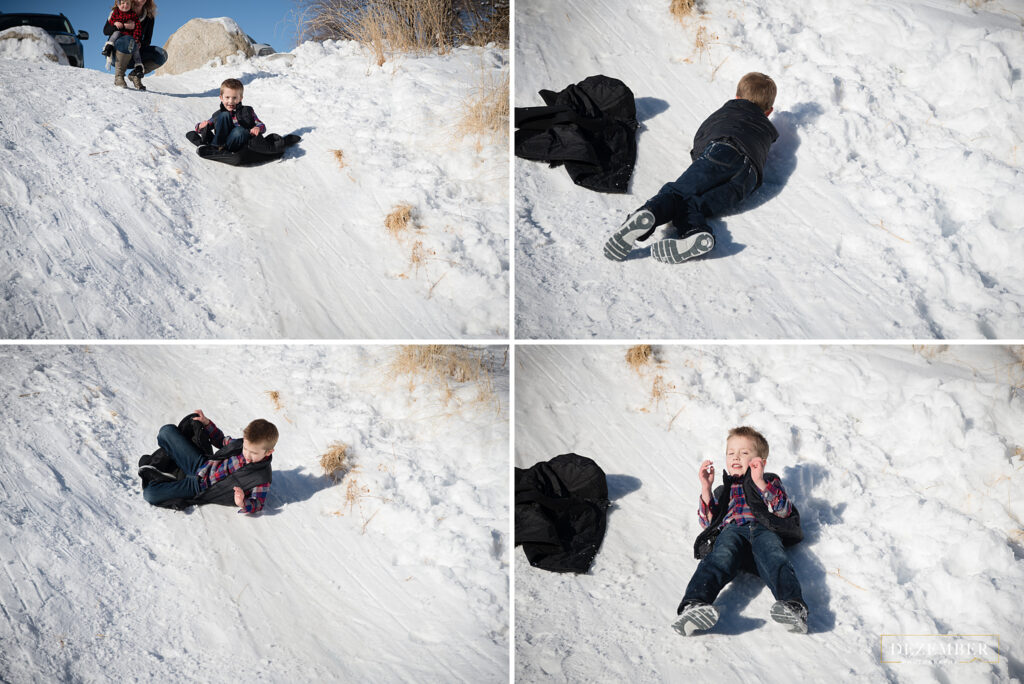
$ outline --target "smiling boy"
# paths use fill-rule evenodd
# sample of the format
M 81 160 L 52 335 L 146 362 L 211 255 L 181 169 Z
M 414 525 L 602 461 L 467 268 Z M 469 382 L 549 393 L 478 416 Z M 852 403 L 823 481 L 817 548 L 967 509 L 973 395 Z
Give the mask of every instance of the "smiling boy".
M 723 475 L 723 484 L 712 493 L 714 467 L 711 459 L 702 462 L 698 476 L 701 486 L 698 518 L 703 531 L 695 541 L 694 556 L 701 561 L 689 583 L 677 611 L 679 617 L 672 628 L 685 636 L 712 628 L 720 615 L 712 604 L 719 593 L 741 570 L 753 566 L 777 599 L 771 610 L 771 617 L 777 622 L 788 625 L 791 632 L 807 633 L 807 607 L 802 598 L 801 587 L 784 547 L 799 542 L 802 538 L 798 512 L 789 499 L 777 475 L 763 471 L 769 450 L 768 442 L 757 430 L 744 426 L 730 430 L 726 450 L 726 471 Z
M 207 120 L 198 123 L 195 128 L 196 133 L 201 135 L 204 143 L 233 152 L 240 150 L 244 147 L 251 137 L 257 137 L 266 131 L 266 126 L 260 121 L 253 108 L 242 104 L 244 85 L 237 79 L 231 78 L 223 81 L 220 87 L 220 108 Z M 205 129 L 212 128 L 212 133 Z
M 264 508 L 272 478 L 272 455 L 278 439 L 278 429 L 271 423 L 260 418 L 249 423 L 244 430 L 242 439 L 233 439 L 227 436 L 198 408 L 192 420 L 200 422 L 211 444 L 221 448 L 209 459 L 204 458 L 193 442 L 176 426 L 169 424 L 162 427 L 158 435 L 158 444 L 182 472 L 181 479 L 152 465 L 142 465 L 139 471 L 145 482 L 143 494 L 146 501 L 157 506 L 179 507 L 194 504 L 214 503 L 239 507 L 239 513 L 255 514 Z

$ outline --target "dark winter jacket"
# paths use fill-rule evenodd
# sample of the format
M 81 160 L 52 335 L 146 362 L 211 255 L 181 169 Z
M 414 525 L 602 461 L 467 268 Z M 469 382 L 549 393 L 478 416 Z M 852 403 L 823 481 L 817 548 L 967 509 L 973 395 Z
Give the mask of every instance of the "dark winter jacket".
M 522 545 L 530 565 L 550 571 L 584 573 L 588 571 L 601 545 L 606 529 L 606 512 L 609 506 L 606 476 L 601 468 L 591 459 L 572 453 L 558 456 L 546 462 L 540 462 L 528 469 L 515 468 L 515 545 Z
M 636 131 L 638 127 L 633 93 L 622 81 L 598 74 L 558 92 L 543 90 L 539 92 L 547 107 L 516 107 L 515 112 L 515 155 L 529 160 L 550 162 L 552 166 L 563 164 L 575 184 L 600 192 L 625 192 L 636 161 Z
M 141 47 L 147 47 L 151 44 L 155 20 L 153 16 L 148 16 L 140 22 L 141 32 L 141 37 L 137 39 Z M 109 36 L 119 30 L 108 20 L 103 29 L 104 35 Z
M 732 144 L 751 160 L 757 172 L 757 187 L 761 186 L 763 179 L 763 171 L 769 148 L 778 138 L 778 132 L 758 105 L 744 99 L 732 99 L 710 116 L 701 124 L 695 136 L 690 158 L 695 161 L 710 143 L 716 140 L 725 140 Z
M 793 504 L 791 514 L 783 519 L 770 512 L 752 479 L 749 470 L 740 479 L 723 472 L 723 484 L 716 489 L 713 496 L 715 503 L 710 523 L 697 537 L 694 544 L 694 557 L 700 560 L 710 553 L 721 530 L 720 526 L 728 512 L 730 491 L 732 486 L 738 479 L 742 480 L 743 491 L 748 505 L 757 522 L 778 534 L 784 545 L 789 546 L 797 543 L 803 539 L 798 508 Z M 777 474 L 764 472 L 765 482 L 779 481 Z
M 247 492 L 260 485 L 269 485 L 272 480 L 272 456 L 269 456 L 255 463 L 248 463 L 224 478 L 216 482 L 203 491 L 192 501 L 196 504 L 204 504 L 211 503 L 230 506 L 234 506 L 234 487 L 238 487 Z M 210 460 L 223 460 L 242 453 L 243 439 L 236 439 L 213 454 Z
M 237 125 L 247 130 L 251 130 L 255 126 L 259 126 L 261 135 L 266 131 L 266 127 L 256 114 L 253 108 L 239 103 L 232 114 Z M 212 122 L 215 117 L 222 112 L 228 111 L 222 102 L 220 107 L 207 121 Z M 208 134 L 212 136 L 212 125 L 205 126 L 204 135 Z M 196 124 L 195 131 L 200 132 L 200 124 Z

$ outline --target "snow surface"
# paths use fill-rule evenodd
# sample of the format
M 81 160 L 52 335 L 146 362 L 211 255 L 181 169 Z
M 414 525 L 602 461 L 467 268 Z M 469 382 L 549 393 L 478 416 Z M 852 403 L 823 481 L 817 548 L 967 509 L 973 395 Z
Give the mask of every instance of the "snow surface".
M 605 540 L 588 575 L 559 575 L 530 567 L 521 549 L 514 551 L 516 681 L 872 682 L 1024 682 L 1024 617 L 1019 610 L 1024 581 L 1024 349 L 988 346 L 876 347 L 832 346 L 676 346 L 654 347 L 657 361 L 636 373 L 626 365 L 624 346 L 520 346 L 516 351 L 515 462 L 521 468 L 569 451 L 593 458 L 607 472 L 611 503 Z M 678 604 L 697 565 L 691 549 L 698 532 L 699 463 L 709 457 L 722 473 L 726 432 L 743 423 L 763 431 L 771 447 L 766 470 L 778 474 L 800 512 L 805 540 L 789 550 L 810 611 L 809 635 L 791 635 L 767 616 L 774 599 L 759 578 L 745 574 L 726 588 L 716 602 L 723 615 L 712 633 L 687 639 L 670 629 Z M 999 634 L 1002 650 L 999 664 L 881 664 L 880 634 Z
M 18 26 L 0 31 L 0 59 L 47 63 L 55 63 L 67 66 L 69 63 L 65 52 L 52 36 L 42 28 L 31 26 Z
M 443 56 L 405 57 L 378 68 L 354 42 L 301 44 L 289 58 L 252 58 L 172 76 L 146 77 L 147 94 L 113 87 L 112 74 L 0 59 L 0 240 L 2 244 L 0 336 L 11 338 L 205 338 L 488 339 L 507 336 L 509 315 L 508 149 L 503 142 L 456 135 L 463 104 L 482 80 L 508 67 L 507 50 L 463 47 Z M 280 161 L 255 168 L 236 168 L 200 159 L 184 135 L 218 108 L 219 83 L 230 76 L 243 80 L 246 98 L 273 134 L 299 133 L 304 139 Z M 400 241 L 388 235 L 383 220 L 399 204 L 412 205 L 413 227 Z
M 705 11 L 681 25 L 668 15 L 668 2 L 619 3 L 602 0 L 569 0 L 559 3 L 524 0 L 516 4 L 516 106 L 541 105 L 538 89 L 560 89 L 598 72 L 621 79 L 635 92 L 640 123 L 637 166 L 628 195 L 599 194 L 573 185 L 563 169 L 516 159 L 516 335 L 529 338 L 1016 339 L 1024 332 L 1024 275 L 1018 263 L 1024 248 L 1024 119 L 1019 115 L 1024 105 L 1024 1 L 1010 0 L 965 3 L 954 0 L 886 0 L 791 3 L 762 0 L 721 0 L 697 4 Z M 748 71 L 765 71 L 780 88 L 772 120 L 781 136 L 769 155 L 763 187 L 732 215 L 711 220 L 719 243 L 710 256 L 675 267 L 655 262 L 644 244 L 624 263 L 611 263 L 602 256 L 602 244 L 626 216 L 689 166 L 693 136 L 700 122 L 734 95 L 736 82 Z M 653 240 L 676 235 L 668 226 L 656 232 Z
M 434 383 L 389 371 L 394 350 L 387 347 L 327 346 L 94 346 L 34 346 L 0 346 L 0 380 L 5 398 L 0 465 L 0 681 L 506 682 L 509 668 L 508 467 L 508 369 L 502 347 L 489 348 L 487 365 L 493 372 L 493 397 L 481 403 L 475 383 L 452 384 L 450 399 Z M 205 506 L 181 514 L 145 504 L 135 472 L 138 456 L 155 450 L 157 430 L 195 408 L 203 408 L 228 434 L 236 436 L 253 417 L 272 419 L 281 431 L 268 507 L 258 516 L 240 515 L 233 507 Z M 318 459 L 335 440 L 345 442 L 357 468 L 336 485 L 323 477 Z M 357 504 L 346 503 L 352 485 Z

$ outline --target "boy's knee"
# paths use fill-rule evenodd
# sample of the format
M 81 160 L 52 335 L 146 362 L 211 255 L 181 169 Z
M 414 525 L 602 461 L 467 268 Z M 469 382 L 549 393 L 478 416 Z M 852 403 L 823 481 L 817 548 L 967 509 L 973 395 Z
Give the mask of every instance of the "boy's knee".
M 180 433 L 176 425 L 168 424 L 161 427 L 158 433 L 158 443 L 168 441 L 181 434 Z

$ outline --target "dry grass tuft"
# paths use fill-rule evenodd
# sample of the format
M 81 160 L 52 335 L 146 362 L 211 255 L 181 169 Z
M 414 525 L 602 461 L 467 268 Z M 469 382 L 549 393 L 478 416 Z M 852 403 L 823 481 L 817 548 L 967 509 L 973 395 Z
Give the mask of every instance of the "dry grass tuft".
M 473 136 L 478 139 L 487 138 L 494 142 L 507 145 L 510 107 L 510 76 L 507 70 L 499 75 L 483 73 L 475 91 L 463 103 L 463 114 L 455 133 L 461 138 Z
M 347 474 L 353 469 L 353 465 L 348 457 L 348 445 L 339 441 L 329 445 L 327 452 L 321 455 L 320 464 L 325 476 L 336 483 L 344 479 Z
M 451 385 L 476 385 L 478 392 L 472 402 L 490 402 L 494 400 L 493 375 L 487 360 L 486 349 L 449 345 L 407 345 L 399 348 L 391 365 L 391 376 L 409 376 L 409 391 L 415 390 L 417 377 L 439 387 L 445 406 L 455 397 L 456 388 Z
M 339 168 L 341 169 L 345 168 L 347 164 L 344 159 L 344 154 L 342 150 L 338 149 L 331 150 L 331 151 Z
M 651 345 L 647 344 L 636 345 L 628 349 L 625 356 L 627 364 L 634 372 L 640 373 L 643 368 L 651 363 L 653 359 L 653 353 Z
M 391 213 L 389 213 L 385 219 L 385 226 L 389 234 L 397 239 L 409 229 L 412 222 L 412 205 L 404 203 L 394 207 Z
M 265 392 L 268 396 L 272 402 L 274 407 L 275 411 L 281 411 L 283 407 L 280 398 L 280 393 L 275 390 L 269 390 Z
M 687 18 L 693 14 L 696 4 L 696 0 L 671 0 L 669 10 L 670 14 L 678 21 L 682 22 Z

